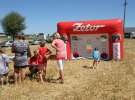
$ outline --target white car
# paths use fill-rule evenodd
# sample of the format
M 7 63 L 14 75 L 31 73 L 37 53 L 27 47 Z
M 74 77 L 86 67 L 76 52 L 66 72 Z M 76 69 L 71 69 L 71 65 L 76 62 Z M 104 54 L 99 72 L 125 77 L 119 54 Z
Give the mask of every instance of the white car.
M 130 37 L 133 38 L 135 38 L 135 32 L 131 32 L 131 33 Z
M 1 46 L 7 47 L 11 47 L 13 43 L 13 41 L 9 40 L 11 41 L 7 41 Z
M 31 44 L 34 45 L 39 45 L 41 41 L 35 40 L 34 42 L 33 40 Z

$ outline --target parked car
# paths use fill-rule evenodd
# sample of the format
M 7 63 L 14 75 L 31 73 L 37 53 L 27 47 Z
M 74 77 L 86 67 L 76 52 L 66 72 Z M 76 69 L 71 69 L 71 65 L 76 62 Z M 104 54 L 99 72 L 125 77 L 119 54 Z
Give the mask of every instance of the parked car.
M 130 38 L 135 38 L 135 32 L 131 32 L 131 34 Z
M 124 36 L 124 38 L 130 38 L 130 33 L 125 33 Z
M 31 44 L 32 45 L 36 45 L 40 44 L 41 41 L 35 40 L 36 41 L 32 41 Z
M 126 38 L 135 38 L 135 32 L 128 32 L 130 33 L 125 33 L 124 36 Z
M 11 40 L 3 42 L 0 44 L 1 47 L 11 47 L 13 43 L 13 41 Z
M 9 42 L 8 40 L 5 44 L 5 46 L 12 46 L 13 42 L 11 39 Z

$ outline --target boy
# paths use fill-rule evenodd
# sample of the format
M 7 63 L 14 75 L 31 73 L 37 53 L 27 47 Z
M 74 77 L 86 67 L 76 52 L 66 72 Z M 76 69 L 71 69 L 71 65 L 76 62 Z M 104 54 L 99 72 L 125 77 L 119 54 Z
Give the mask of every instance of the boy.
M 99 48 L 94 48 L 94 50 L 92 54 L 94 60 L 93 61 L 93 68 L 96 68 L 94 67 L 96 64 L 96 67 L 98 63 L 99 65 L 100 59 L 100 53 L 98 49 Z

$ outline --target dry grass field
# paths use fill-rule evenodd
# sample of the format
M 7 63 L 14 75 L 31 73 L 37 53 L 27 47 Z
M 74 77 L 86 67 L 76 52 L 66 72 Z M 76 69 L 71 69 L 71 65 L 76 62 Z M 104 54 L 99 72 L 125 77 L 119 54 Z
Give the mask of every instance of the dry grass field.
M 26 79 L 22 84 L 18 85 L 11 84 L 11 85 L 0 88 L 0 100 L 135 100 L 135 43 L 134 45 L 135 41 L 134 39 L 126 39 L 124 45 L 124 53 L 125 51 L 124 60 L 122 61 L 112 61 L 114 60 L 108 61 L 101 61 L 101 62 L 96 69 L 91 69 L 90 67 L 92 64 L 92 60 L 77 60 L 65 61 L 65 67 L 64 71 L 65 75 L 65 80 L 64 84 L 60 84 L 56 81 L 54 80 L 58 77 L 57 68 L 57 64 L 55 60 L 48 60 L 47 77 L 48 81 L 47 81 L 43 84 L 40 83 L 35 80 L 30 81 L 27 77 Z M 11 55 L 10 50 L 11 49 L 6 49 L 7 53 Z M 13 70 L 12 63 L 10 64 L 11 70 L 10 74 Z M 36 46 L 32 46 L 31 49 L 32 50 L 36 49 Z M 52 49 L 48 44 L 48 46 L 52 51 Z

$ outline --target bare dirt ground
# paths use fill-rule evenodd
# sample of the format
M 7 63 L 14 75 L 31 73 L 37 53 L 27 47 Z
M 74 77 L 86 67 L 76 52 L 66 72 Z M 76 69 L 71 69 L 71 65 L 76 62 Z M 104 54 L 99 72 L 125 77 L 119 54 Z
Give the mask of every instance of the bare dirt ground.
M 126 39 L 124 45 L 124 51 L 125 53 L 123 61 L 112 61 L 114 60 L 108 61 L 101 61 L 101 62 L 96 69 L 91 69 L 90 67 L 92 64 L 92 60 L 77 60 L 65 61 L 65 67 L 64 71 L 65 75 L 65 80 L 64 84 L 60 84 L 54 80 L 58 77 L 57 68 L 57 64 L 55 60 L 49 60 L 48 62 L 47 75 L 48 81 L 47 81 L 43 84 L 40 83 L 35 80 L 31 81 L 27 78 L 26 79 L 22 84 L 18 85 L 11 84 L 11 85 L 0 88 L 0 100 L 135 100 L 135 48 L 135 40 L 133 39 Z M 30 50 L 33 50 L 37 48 L 36 46 L 32 46 Z M 12 63 L 10 64 L 11 74 L 13 68 Z M 49 46 L 51 45 L 47 45 L 53 52 L 54 50 Z M 8 54 L 11 54 L 9 50 L 11 49 L 7 50 Z

